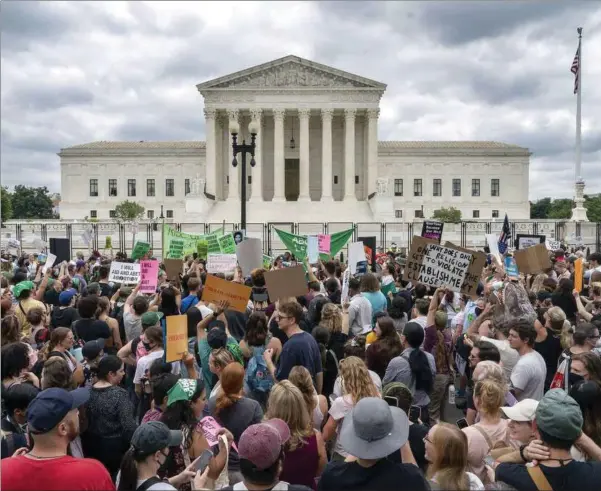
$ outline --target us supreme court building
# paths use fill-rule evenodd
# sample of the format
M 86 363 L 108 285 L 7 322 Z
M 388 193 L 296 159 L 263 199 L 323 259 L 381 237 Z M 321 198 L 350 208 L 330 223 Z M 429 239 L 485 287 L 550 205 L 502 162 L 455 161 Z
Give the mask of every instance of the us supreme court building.
M 167 218 L 180 222 L 239 222 L 241 186 L 247 187 L 247 219 L 249 223 L 282 222 L 393 222 L 429 218 L 437 208 L 452 206 L 461 210 L 463 219 L 502 219 L 506 211 L 512 219 L 529 219 L 529 150 L 510 143 L 490 141 L 404 141 L 400 134 L 397 141 L 379 141 L 378 136 L 380 105 L 387 86 L 383 83 L 294 56 L 286 57 L 199 84 L 196 88 L 204 100 L 204 107 L 198 99 L 199 126 L 204 113 L 206 141 L 143 141 L 128 142 L 118 141 L 99 141 L 63 148 L 60 152 L 62 186 L 61 219 L 108 219 L 114 216 L 114 206 L 125 200 L 135 200 L 145 207 L 147 219 L 157 218 L 162 204 Z M 250 141 L 249 124 L 254 120 L 259 126 L 254 168 L 247 157 L 247 180 L 242 184 L 240 168 L 242 159 L 238 156 L 238 167 L 234 169 L 229 127 L 232 120 L 240 124 L 239 140 Z

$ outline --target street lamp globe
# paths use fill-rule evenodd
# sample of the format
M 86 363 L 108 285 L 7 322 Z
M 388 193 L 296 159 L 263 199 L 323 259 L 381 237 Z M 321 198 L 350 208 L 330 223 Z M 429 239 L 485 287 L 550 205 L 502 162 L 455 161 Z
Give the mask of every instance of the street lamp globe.
M 235 120 L 231 120 L 229 124 L 229 130 L 231 134 L 239 134 L 240 127 L 237 121 Z
M 250 131 L 251 135 L 255 135 L 258 134 L 259 129 L 259 125 L 257 121 L 256 120 L 252 120 L 249 125 L 249 133 Z

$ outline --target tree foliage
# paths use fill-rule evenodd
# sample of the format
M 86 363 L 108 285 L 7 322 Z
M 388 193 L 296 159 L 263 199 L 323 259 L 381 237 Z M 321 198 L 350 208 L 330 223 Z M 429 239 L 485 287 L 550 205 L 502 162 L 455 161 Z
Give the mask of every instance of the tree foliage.
M 585 196 L 585 201 L 584 206 L 587 210 L 587 216 L 590 221 L 595 222 L 601 222 L 601 194 L 600 194 L 593 197 Z
M 139 220 L 144 216 L 145 208 L 139 204 L 133 201 L 126 200 L 116 205 L 115 210 L 116 218 L 120 220 L 129 221 Z
M 12 210 L 12 217 L 15 219 L 50 219 L 54 218 L 53 207 L 53 202 L 46 187 L 28 187 L 21 185 L 16 185 L 11 196 Z
M 544 219 L 569 220 L 572 215 L 572 210 L 575 205 L 573 199 L 559 199 L 553 200 L 547 197 L 530 203 L 530 215 L 531 219 Z M 591 196 L 584 195 L 585 201 L 584 206 L 587 210 L 588 219 L 593 222 L 601 222 L 601 195 Z
M 1 203 L 0 201 L 1 217 L 1 221 L 3 222 L 10 219 L 12 216 L 12 196 L 7 187 L 0 187 L 0 195 Z
M 453 207 L 445 208 L 438 209 L 434 211 L 431 218 L 437 220 L 447 223 L 460 223 L 462 218 L 461 211 Z

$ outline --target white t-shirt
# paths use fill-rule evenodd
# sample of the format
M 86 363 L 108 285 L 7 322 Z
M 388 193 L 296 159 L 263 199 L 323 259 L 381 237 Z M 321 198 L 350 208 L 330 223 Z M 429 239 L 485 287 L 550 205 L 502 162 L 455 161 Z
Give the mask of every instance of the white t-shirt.
M 546 364 L 543 357 L 535 350 L 520 357 L 511 374 L 510 380 L 513 387 L 521 390 L 521 393 L 516 397 L 518 401 L 525 399 L 541 400 L 544 394 L 544 385 L 546 374 Z
M 330 403 L 337 398 L 342 396 L 342 380 L 340 376 L 338 376 L 335 381 L 335 382 L 332 394 L 330 396 Z M 379 375 L 373 371 L 369 370 L 370 376 L 377 389 L 381 393 L 382 391 L 382 381 Z
M 484 336 L 480 336 L 480 341 L 485 341 L 490 343 L 497 347 L 500 353 L 501 362 L 507 379 L 509 381 L 512 372 L 519 359 L 519 354 L 516 349 L 511 348 L 508 340 L 498 340 Z
M 139 384 L 142 378 L 148 378 L 148 372 L 152 363 L 156 360 L 164 356 L 164 350 L 160 350 L 158 351 L 152 352 L 142 357 L 138 360 L 134 377 L 134 384 Z M 172 365 L 172 373 L 178 375 L 180 374 L 180 363 L 175 361 Z
M 344 417 L 350 413 L 354 406 L 354 404 L 350 395 L 344 395 L 346 396 L 339 397 L 335 399 L 329 411 L 329 415 L 338 422 L 336 441 L 334 447 L 334 452 L 346 457 L 350 454 L 343 448 L 339 442 L 339 437 Z

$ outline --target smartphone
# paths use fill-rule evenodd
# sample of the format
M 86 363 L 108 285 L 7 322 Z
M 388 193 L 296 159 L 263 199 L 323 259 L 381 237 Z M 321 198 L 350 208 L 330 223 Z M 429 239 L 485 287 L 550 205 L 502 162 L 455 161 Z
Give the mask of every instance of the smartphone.
M 412 405 L 409 412 L 409 417 L 410 421 L 415 422 L 416 422 L 421 419 L 421 407 Z
M 196 471 L 201 473 L 205 470 L 213 456 L 213 452 L 209 449 L 207 449 L 193 462 L 194 468 Z
M 487 455 L 484 459 L 485 462 L 488 466 L 493 467 L 495 462 L 494 458 L 491 457 L 493 456 Z
M 398 407 L 398 398 L 393 396 L 385 396 L 384 398 L 388 404 L 390 406 L 394 407 Z
M 456 421 L 456 423 L 459 429 L 462 429 L 468 427 L 469 425 L 466 419 L 464 418 L 462 418 Z

